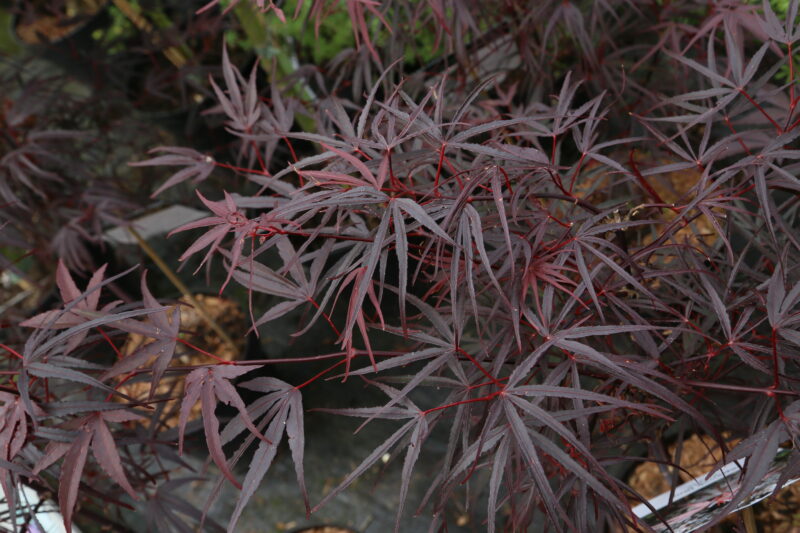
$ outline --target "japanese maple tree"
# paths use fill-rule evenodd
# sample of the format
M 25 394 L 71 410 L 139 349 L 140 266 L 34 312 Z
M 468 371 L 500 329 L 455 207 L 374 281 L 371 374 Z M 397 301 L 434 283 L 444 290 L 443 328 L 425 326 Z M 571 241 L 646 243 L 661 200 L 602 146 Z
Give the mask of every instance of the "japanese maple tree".
M 216 273 L 214 291 L 240 292 L 249 304 L 254 331 L 267 331 L 275 320 L 291 320 L 300 336 L 320 324 L 337 338 L 317 354 L 192 366 L 169 366 L 181 332 L 178 311 L 141 281 L 141 303 L 108 301 L 104 266 L 81 291 L 61 262 L 56 277 L 64 306 L 27 319 L 22 341 L 1 345 L 8 355 L 0 432 L 0 481 L 13 509 L 13 487 L 24 480 L 56 490 L 68 528 L 80 499 L 172 510 L 154 519 L 160 531 L 220 527 L 205 515 L 225 482 L 242 489 L 226 528 L 235 532 L 242 510 L 265 479 L 285 437 L 307 511 L 315 512 L 387 456 L 402 462 L 397 532 L 410 506 L 428 517 L 430 531 L 444 530 L 459 499 L 481 502 L 470 510 L 488 531 L 523 531 L 543 524 L 556 531 L 648 530 L 630 509 L 645 498 L 626 484 L 624 469 L 650 458 L 672 465 L 664 440 L 681 441 L 691 432 L 708 433 L 732 459 L 744 459 L 741 489 L 717 511 L 719 521 L 742 503 L 763 476 L 778 448 L 800 437 L 800 306 L 798 218 L 800 114 L 795 66 L 799 1 L 777 14 L 769 2 L 629 1 L 386 2 L 307 0 L 284 12 L 274 2 L 252 2 L 275 18 L 305 17 L 311 32 L 336 8 L 348 11 L 355 44 L 329 62 L 282 76 L 274 67 L 264 83 L 256 65 L 236 65 L 224 49 L 221 76 L 209 79 L 231 145 L 209 155 L 190 147 L 155 147 L 156 156 L 131 162 L 162 177 L 155 197 L 183 190 L 183 199 L 210 213 L 172 232 L 195 240 L 169 260 Z M 305 409 L 394 425 L 394 429 L 329 493 L 305 485 L 303 465 Z M 185 432 L 201 428 L 220 477 L 204 510 L 176 498 Z M 310 405 L 302 393 L 324 380 L 369 386 L 386 398 L 380 405 Z M 166 427 L 156 386 L 168 373 L 184 380 L 178 429 Z M 421 501 L 407 501 L 419 457 L 432 453 L 438 465 Z M 265 375 L 272 365 L 322 362 L 330 366 L 291 383 Z M 22 194 L 37 194 L 15 158 L 0 161 Z M 421 30 L 435 36 L 432 62 L 411 54 Z M 126 397 L 120 386 L 135 380 L 152 384 L 146 402 Z M 131 355 L 117 350 L 129 332 L 151 339 Z M 200 402 L 202 421 L 192 426 L 189 411 Z M 794 448 L 787 480 L 797 473 L 798 457 Z M 723 432 L 742 440 L 730 451 Z

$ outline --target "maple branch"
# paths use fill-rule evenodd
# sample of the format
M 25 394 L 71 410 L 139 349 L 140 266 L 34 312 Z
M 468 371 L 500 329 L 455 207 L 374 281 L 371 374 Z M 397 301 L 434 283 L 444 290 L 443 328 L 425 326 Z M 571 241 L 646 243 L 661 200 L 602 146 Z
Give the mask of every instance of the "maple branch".
M 132 226 L 127 228 L 142 249 L 153 261 L 162 272 L 196 310 L 202 319 L 206 321 L 213 331 L 218 334 L 225 344 L 233 350 L 234 358 L 238 358 L 240 351 L 238 347 L 231 338 L 209 313 L 203 305 L 196 299 L 188 288 L 175 273 L 158 254 L 142 237 Z

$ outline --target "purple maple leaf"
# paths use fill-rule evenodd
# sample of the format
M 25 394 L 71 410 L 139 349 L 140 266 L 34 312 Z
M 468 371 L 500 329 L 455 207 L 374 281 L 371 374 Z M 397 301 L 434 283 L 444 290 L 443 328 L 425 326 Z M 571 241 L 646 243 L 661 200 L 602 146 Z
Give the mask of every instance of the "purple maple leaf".
M 238 366 L 222 364 L 211 367 L 201 367 L 190 372 L 185 381 L 185 392 L 180 411 L 179 426 L 179 453 L 183 453 L 184 434 L 191 410 L 198 400 L 201 400 L 202 415 L 205 434 L 212 459 L 226 478 L 241 490 L 241 485 L 230 470 L 224 455 L 219 429 L 219 422 L 215 414 L 218 402 L 234 406 L 239 412 L 243 422 L 252 433 L 265 442 L 271 442 L 259 432 L 252 422 L 245 405 L 235 388 L 228 380 L 235 378 L 260 367 L 256 365 Z
M 85 291 L 80 291 L 75 283 L 63 261 L 59 260 L 56 273 L 56 281 L 64 304 L 68 305 L 74 301 L 79 300 L 69 311 L 53 310 L 42 313 L 20 323 L 22 326 L 45 329 L 62 329 L 72 327 L 95 318 L 100 297 L 99 287 L 102 283 L 107 264 L 102 265 L 92 276 Z M 81 344 L 88 333 L 87 329 L 70 337 L 66 342 L 64 354 L 68 354 Z M 121 302 L 115 301 L 104 306 L 99 312 L 103 313 L 117 306 Z
M 224 191 L 224 201 L 212 201 L 205 198 L 201 193 L 197 191 L 198 198 L 216 215 L 191 222 L 173 230 L 169 235 L 179 232 L 201 227 L 214 226 L 199 238 L 178 259 L 182 262 L 201 250 L 208 247 L 208 251 L 198 267 L 195 273 L 208 261 L 213 253 L 218 250 L 222 241 L 229 232 L 235 233 L 235 239 L 230 254 L 231 267 L 227 277 L 220 290 L 221 293 L 229 281 L 241 255 L 246 235 L 253 233 L 257 227 L 258 223 L 247 218 L 237 207 L 232 197 Z

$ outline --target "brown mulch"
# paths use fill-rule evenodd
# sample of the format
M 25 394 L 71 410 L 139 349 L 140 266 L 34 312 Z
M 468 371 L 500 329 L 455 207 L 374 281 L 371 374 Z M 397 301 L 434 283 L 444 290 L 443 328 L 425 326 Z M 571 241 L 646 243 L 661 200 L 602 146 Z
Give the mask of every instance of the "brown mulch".
M 180 307 L 181 337 L 191 344 L 227 362 L 236 358 L 236 354 L 200 316 L 197 311 L 182 299 Z M 244 314 L 237 303 L 229 299 L 195 293 L 194 298 L 199 301 L 213 319 L 224 329 L 237 345 L 239 355 L 243 353 L 248 326 Z M 154 397 L 167 398 L 164 414 L 162 418 L 166 427 L 174 427 L 178 424 L 180 401 L 183 395 L 183 382 L 184 374 L 174 374 L 166 373 L 158 384 Z M 188 366 L 219 363 L 218 361 L 179 342 L 177 346 L 170 366 Z M 125 384 L 119 387 L 120 391 L 138 400 L 145 400 L 150 392 L 151 385 L 149 379 Z M 136 334 L 130 334 L 121 352 L 125 357 L 153 339 Z M 201 411 L 200 402 L 191 409 L 190 420 L 198 417 Z
M 86 23 L 89 18 L 96 14 L 108 0 L 65 0 L 63 13 L 56 13 L 50 10 L 42 9 L 34 16 L 23 16 L 19 21 L 16 27 L 16 33 L 20 40 L 28 44 L 38 44 L 53 43 L 70 35 Z
M 800 483 L 783 488 L 772 498 L 767 498 L 753 507 L 758 531 L 766 533 L 800 533 Z M 684 441 L 679 464 L 683 470 L 678 470 L 679 484 L 707 473 L 722 456 L 720 449 L 715 440 L 709 436 L 694 435 Z M 649 499 L 669 490 L 670 486 L 668 479 L 664 474 L 660 465 L 654 462 L 644 462 L 636 467 L 628 480 L 629 485 L 643 496 Z M 709 530 L 710 533 L 721 533 L 731 529 L 724 523 Z M 677 446 L 673 445 L 668 450 L 670 457 L 675 458 Z M 730 449 L 739 441 L 734 439 L 727 442 Z M 668 467 L 662 468 L 671 474 L 672 469 Z

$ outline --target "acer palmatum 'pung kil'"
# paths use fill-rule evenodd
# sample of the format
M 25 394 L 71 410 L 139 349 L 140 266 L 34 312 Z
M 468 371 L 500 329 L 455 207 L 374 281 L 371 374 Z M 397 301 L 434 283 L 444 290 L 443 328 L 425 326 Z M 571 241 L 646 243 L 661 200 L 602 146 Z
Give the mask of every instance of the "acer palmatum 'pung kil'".
M 67 523 L 78 498 L 101 498 L 80 488 L 101 478 L 116 488 L 102 497 L 123 506 L 134 496 L 154 507 L 180 482 L 159 475 L 180 465 L 179 446 L 190 409 L 199 401 L 210 457 L 227 481 L 242 488 L 227 530 L 234 531 L 243 508 L 266 477 L 285 433 L 307 509 L 315 511 L 389 454 L 402 462 L 397 531 L 412 504 L 439 531 L 466 492 L 481 508 L 469 508 L 488 530 L 520 531 L 544 522 L 554 531 L 596 531 L 639 524 L 629 509 L 643 498 L 624 481 L 625 468 L 646 457 L 671 464 L 664 442 L 682 441 L 691 432 L 710 434 L 724 447 L 723 431 L 742 439 L 727 457 L 746 460 L 741 489 L 719 511 L 720 519 L 737 507 L 757 484 L 781 443 L 798 436 L 797 361 L 800 338 L 797 215 L 800 121 L 795 66 L 797 0 L 777 14 L 768 2 L 507 2 L 488 10 L 483 3 L 416 2 L 396 10 L 389 3 L 346 1 L 358 48 L 336 57 L 325 79 L 307 68 L 264 89 L 255 69 L 244 75 L 224 53 L 221 78 L 211 81 L 234 150 L 210 156 L 188 148 L 164 147 L 142 166 L 167 165 L 159 195 L 190 180 L 210 216 L 181 227 L 197 239 L 172 260 L 225 271 L 218 287 L 246 291 L 255 328 L 267 331 L 273 321 L 302 315 L 298 336 L 319 322 L 336 337 L 335 344 L 296 362 L 328 360 L 331 365 L 293 384 L 261 375 L 274 360 L 245 361 L 194 368 L 167 366 L 180 331 L 176 312 L 160 304 L 142 281 L 143 305 L 101 305 L 102 269 L 82 293 L 62 265 L 57 272 L 65 306 L 26 321 L 36 329 L 19 348 L 4 345 L 15 380 L 4 394 L 6 425 L 29 430 L 1 432 L 3 488 L 37 472 L 44 487 L 60 483 L 59 500 Z M 303 391 L 328 378 L 369 385 L 386 396 L 382 405 L 304 405 L 335 415 L 388 420 L 395 428 L 334 490 L 319 497 L 305 495 Z M 160 425 L 158 401 L 112 401 L 125 380 L 160 380 L 168 370 L 186 377 L 179 436 Z M 426 64 L 396 55 L 415 39 L 408 27 L 426 28 L 436 35 L 436 61 Z M 406 501 L 420 455 L 432 452 L 439 465 L 421 501 Z M 180 530 L 203 515 L 184 503 L 186 512 L 156 518 L 159 528 Z M 116 349 L 128 331 L 154 339 L 124 358 Z M 96 350 L 116 352 L 121 361 L 100 365 L 88 356 Z M 327 2 L 315 0 L 306 14 L 310 21 L 325 17 Z M 215 409 L 220 401 L 235 408 L 221 426 Z M 144 466 L 118 449 L 134 447 L 146 458 Z M 425 446 L 435 433 L 446 438 L 441 448 Z M 127 421 L 150 416 L 146 430 Z M 238 390 L 258 393 L 247 406 Z

